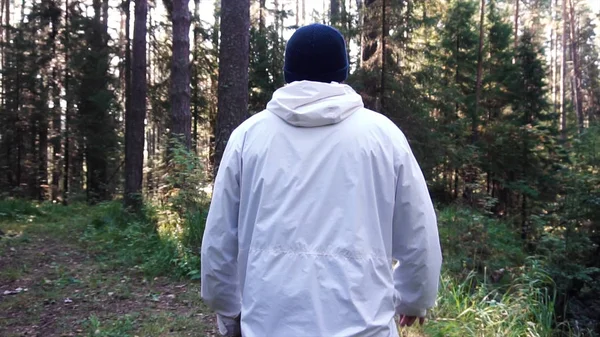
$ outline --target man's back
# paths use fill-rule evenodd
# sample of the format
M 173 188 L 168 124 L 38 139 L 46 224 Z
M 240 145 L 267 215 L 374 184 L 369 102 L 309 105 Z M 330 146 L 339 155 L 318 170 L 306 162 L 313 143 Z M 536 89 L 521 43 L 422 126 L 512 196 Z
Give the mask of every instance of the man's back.
M 247 120 L 232 135 L 217 178 L 203 246 L 203 298 L 219 312 L 241 313 L 241 326 L 244 336 L 397 336 L 394 319 L 399 307 L 419 313 L 433 304 L 440 260 L 434 212 L 423 179 L 403 133 L 384 116 L 363 108 L 361 98 L 347 85 L 300 81 L 278 90 L 266 110 Z M 392 268 L 392 258 L 400 259 L 402 268 L 415 274 L 395 279 Z M 220 308 L 217 302 L 225 297 L 229 303 L 238 303 L 237 307 Z M 236 263 L 235 271 L 219 273 L 224 263 Z M 219 240 L 228 240 L 238 247 L 225 249 Z M 219 222 L 236 222 L 227 229 L 217 226 Z M 403 286 L 414 294 L 399 294 Z M 237 294 L 225 294 L 226 289 L 237 289 Z M 222 281 L 231 275 L 231 284 Z M 233 204 L 236 214 L 230 214 Z

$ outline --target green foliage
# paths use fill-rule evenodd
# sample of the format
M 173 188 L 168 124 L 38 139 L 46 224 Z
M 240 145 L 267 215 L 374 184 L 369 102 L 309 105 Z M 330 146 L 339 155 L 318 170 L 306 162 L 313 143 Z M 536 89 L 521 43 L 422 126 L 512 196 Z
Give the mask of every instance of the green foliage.
M 167 208 L 177 213 L 182 217 L 186 214 L 198 212 L 204 205 L 207 201 L 206 193 L 200 189 L 205 183 L 204 171 L 200 159 L 197 155 L 185 148 L 182 142 L 176 139 L 170 139 L 169 156 L 165 169 L 165 174 L 163 177 L 164 184 L 161 188 L 162 192 L 161 200 Z
M 147 206 L 142 215 L 133 215 L 123 210 L 121 203 L 113 202 L 98 205 L 88 219 L 89 223 L 82 238 L 95 251 L 105 263 L 137 269 L 149 277 L 168 275 L 175 277 L 191 277 L 198 274 L 199 266 L 199 260 L 196 255 L 190 254 L 194 249 L 190 247 L 183 247 L 182 241 L 178 241 L 182 237 L 166 231 L 157 232 L 156 228 L 158 219 L 156 209 Z M 192 224 L 202 229 L 205 224 L 196 222 Z
M 503 269 L 507 270 L 524 263 L 526 257 L 518 236 L 512 229 L 509 223 L 491 218 L 480 212 L 466 208 L 446 207 L 438 212 L 438 223 L 445 261 L 445 269 L 455 275 L 467 275 L 473 270 L 478 271 L 482 276 L 485 271 L 491 272 Z
M 273 92 L 284 85 L 283 70 L 285 43 L 282 36 L 283 26 L 283 20 L 289 16 L 288 12 L 276 9 L 270 10 L 265 7 L 259 11 L 263 17 L 258 19 L 257 23 L 251 26 L 250 35 L 250 56 L 249 79 L 249 109 L 251 114 L 262 111 L 272 96 Z M 274 14 L 268 25 L 265 18 L 268 13 Z
M 175 243 L 178 255 L 182 257 L 176 261 L 179 267 L 194 278 L 199 277 L 199 251 L 202 239 L 209 199 L 205 192 L 201 188 L 206 185 L 206 180 L 199 156 L 187 150 L 183 144 L 176 139 L 172 139 L 170 143 L 169 158 L 165 167 L 165 173 L 162 178 L 163 182 L 157 197 L 160 206 L 156 208 L 157 231 L 161 237 L 166 238 Z
M 572 246 L 567 245 L 555 234 L 545 236 L 538 244 L 536 255 L 528 256 L 520 239 L 510 222 L 494 219 L 475 210 L 462 207 L 447 207 L 438 211 L 439 226 L 444 258 L 443 275 L 437 305 L 433 310 L 430 322 L 425 328 L 429 336 L 594 336 L 591 330 L 595 324 L 593 320 L 599 283 L 597 282 L 598 268 L 585 266 L 583 261 L 590 261 L 589 236 L 571 234 Z M 569 301 L 568 317 L 564 317 L 565 311 L 565 301 Z M 576 297 L 565 298 L 565 294 L 577 294 Z M 579 284 L 577 291 L 573 292 L 573 284 Z
M 7 199 L 0 201 L 0 221 L 13 221 L 24 220 L 32 216 L 37 216 L 41 214 L 39 207 L 35 204 L 29 201 L 21 199 Z
M 549 256 L 549 272 L 556 281 L 559 292 L 561 318 L 571 322 L 577 321 L 582 326 L 592 327 L 600 325 L 600 284 L 600 262 L 598 258 L 600 251 L 600 177 L 600 130 L 597 125 L 591 127 L 579 138 L 573 141 L 569 161 L 571 165 L 561 170 L 559 175 L 561 189 L 560 196 L 551 212 L 543 217 L 546 224 L 545 230 L 540 237 L 538 248 L 541 254 Z

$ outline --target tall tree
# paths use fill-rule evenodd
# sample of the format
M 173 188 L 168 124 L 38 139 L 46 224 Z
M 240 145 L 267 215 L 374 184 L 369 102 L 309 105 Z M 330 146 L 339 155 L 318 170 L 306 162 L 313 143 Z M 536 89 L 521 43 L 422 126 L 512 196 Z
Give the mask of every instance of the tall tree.
M 125 120 L 126 124 L 125 139 L 125 205 L 136 208 L 141 206 L 141 198 L 143 175 L 144 129 L 144 122 L 146 114 L 146 95 L 147 91 L 146 86 L 147 82 L 146 75 L 146 41 L 148 4 L 146 0 L 135 0 L 135 6 L 133 48 L 132 63 L 132 78 L 131 105 Z
M 173 46 L 171 80 L 172 129 L 173 136 L 177 137 L 181 137 L 181 141 L 185 148 L 189 150 L 191 146 L 191 124 L 190 101 L 190 62 L 189 58 L 190 52 L 190 42 L 189 38 L 190 22 L 189 0 L 173 0 L 172 20 L 173 28 Z
M 540 126 L 540 122 L 548 121 L 550 117 L 546 113 L 548 106 L 546 99 L 546 86 L 544 82 L 545 69 L 541 60 L 542 56 L 541 46 L 536 44 L 534 32 L 525 28 L 520 39 L 516 55 L 516 61 L 519 71 L 513 91 L 516 97 L 513 107 L 515 114 L 511 122 L 520 129 L 519 141 L 510 147 L 516 150 L 520 148 L 520 151 L 514 151 L 515 161 L 512 167 L 517 173 L 514 180 L 507 182 L 517 192 L 521 195 L 521 237 L 524 241 L 528 240 L 531 233 L 529 222 L 529 215 L 533 200 L 541 199 L 540 190 L 549 188 L 549 186 L 539 185 L 535 181 L 550 181 L 547 177 L 552 170 L 545 166 L 552 161 L 544 161 L 543 157 L 549 157 L 548 153 L 541 153 L 548 150 L 545 143 L 539 141 L 545 139 L 548 133 L 547 128 Z
M 584 126 L 584 117 L 582 105 L 581 78 L 579 51 L 579 34 L 577 27 L 574 5 L 574 1 L 570 0 L 569 7 L 569 16 L 570 38 L 571 43 L 570 47 L 573 66 L 573 78 L 574 102 L 577 119 L 578 132 L 582 134 Z
M 580 57 L 581 63 L 580 68 L 583 98 L 584 117 L 590 126 L 600 116 L 600 69 L 597 64 L 600 64 L 600 54 L 599 50 L 600 46 L 597 44 L 596 27 L 592 16 L 584 15 L 590 10 L 585 6 L 581 6 L 579 10 L 582 20 L 579 31 L 579 40 L 581 44 L 581 50 Z
M 560 122 L 561 137 L 564 142 L 567 137 L 567 120 L 566 101 L 565 103 L 566 95 L 566 72 L 567 42 L 567 14 L 566 10 L 567 8 L 566 4 L 567 0 L 562 0 L 562 27 L 561 46 L 562 50 L 561 55 L 560 78 Z
M 516 50 L 518 46 L 519 37 L 518 39 L 518 36 L 519 25 L 520 11 L 520 1 L 522 0 L 515 0 L 515 5 L 514 24 L 514 45 Z
M 79 49 L 76 57 L 83 60 L 79 82 L 78 103 L 79 130 L 85 156 L 86 174 L 85 182 L 87 200 L 92 203 L 109 199 L 111 194 L 108 187 L 109 170 L 111 169 L 111 162 L 116 158 L 117 138 L 115 124 L 111 114 L 115 97 L 113 90 L 108 89 L 111 81 L 110 68 L 109 38 L 106 14 L 108 7 L 99 0 L 93 0 L 94 16 L 89 25 L 84 44 L 87 48 L 83 50 Z
M 248 77 L 249 55 L 249 39 L 250 17 L 249 12 L 250 0 L 221 0 L 221 13 L 220 28 L 221 34 L 219 56 L 218 101 L 218 107 L 215 136 L 215 151 L 213 159 L 213 172 L 216 176 L 222 155 L 232 131 L 248 117 Z
M 59 79 L 60 69 L 60 63 L 57 59 L 57 44 L 56 42 L 61 24 L 60 14 L 58 19 L 52 22 L 52 36 L 53 40 L 51 57 L 55 60 L 52 70 L 52 75 L 50 81 L 50 85 L 52 88 L 53 103 L 52 112 L 52 137 L 51 135 L 52 153 L 51 198 L 53 201 L 57 201 L 60 197 L 60 186 L 59 186 L 62 173 L 61 157 L 62 151 L 61 145 L 62 141 L 62 133 L 61 126 L 62 122 L 61 105 L 61 87 Z
M 71 108 L 72 102 L 70 94 L 70 50 L 70 26 L 69 15 L 70 11 L 69 0 L 65 0 L 65 41 L 64 45 L 65 63 L 64 85 L 65 95 L 65 114 L 64 137 L 64 167 L 63 190 L 63 204 L 68 204 L 70 181 L 70 177 L 71 145 L 70 131 L 71 125 L 70 121 L 71 119 Z
M 131 60 L 131 38 L 130 33 L 131 15 L 131 11 L 130 7 L 131 3 L 131 0 L 125 0 L 123 4 L 125 13 L 125 45 L 124 68 L 125 106 L 125 116 L 128 116 L 131 112 L 130 113 L 131 105 L 131 73 L 132 69 Z
M 194 43 L 193 50 L 192 79 L 192 94 L 193 98 L 192 127 L 192 146 L 194 151 L 197 152 L 198 148 L 198 127 L 200 116 L 199 108 L 200 104 L 200 78 L 199 63 L 201 62 L 200 57 L 201 40 L 200 39 L 201 28 L 200 15 L 200 0 L 194 0 L 194 13 L 193 20 L 194 24 L 193 31 L 193 39 Z
M 472 142 L 475 142 L 477 139 L 477 126 L 479 117 L 479 113 L 481 94 L 482 89 L 483 63 L 483 56 L 484 34 L 485 29 L 484 25 L 485 21 L 485 4 L 486 0 L 481 0 L 480 11 L 479 34 L 478 56 L 477 61 L 476 89 L 475 105 L 474 114 L 472 117 L 472 123 L 471 132 Z

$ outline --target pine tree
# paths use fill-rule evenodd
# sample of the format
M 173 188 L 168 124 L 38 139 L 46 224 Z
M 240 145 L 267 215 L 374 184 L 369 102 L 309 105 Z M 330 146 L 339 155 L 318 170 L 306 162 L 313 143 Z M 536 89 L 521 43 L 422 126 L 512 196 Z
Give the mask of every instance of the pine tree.
M 85 23 L 88 28 L 84 44 L 88 49 L 79 49 L 76 58 L 82 59 L 81 75 L 78 95 L 79 99 L 78 105 L 79 131 L 82 135 L 86 166 L 86 195 L 89 202 L 93 203 L 111 198 L 108 183 L 111 168 L 114 169 L 114 162 L 118 155 L 116 130 L 115 121 L 112 115 L 116 105 L 114 91 L 109 89 L 113 79 L 109 74 L 109 63 L 110 51 L 108 46 L 109 38 L 103 12 L 103 3 L 99 0 L 93 0 L 94 17 Z
M 222 155 L 232 131 L 248 117 L 248 77 L 249 55 L 249 30 L 250 26 L 249 5 L 249 0 L 221 0 L 221 15 L 220 26 L 221 34 L 219 56 L 218 103 L 218 109 L 215 136 L 215 150 L 213 160 L 213 172 L 216 176 Z
M 134 35 L 133 39 L 131 104 L 129 113 L 126 117 L 125 150 L 125 204 L 138 209 L 141 205 L 141 198 L 143 175 L 144 125 L 144 121 L 146 113 L 146 27 L 147 20 L 148 5 L 146 0 L 136 0 L 135 7 Z
M 189 34 L 191 21 L 188 6 L 189 0 L 173 0 L 172 7 L 173 39 L 173 49 L 171 79 L 172 129 L 171 134 L 179 140 L 188 151 L 191 147 L 191 124 L 190 101 L 190 70 L 189 53 L 190 47 Z

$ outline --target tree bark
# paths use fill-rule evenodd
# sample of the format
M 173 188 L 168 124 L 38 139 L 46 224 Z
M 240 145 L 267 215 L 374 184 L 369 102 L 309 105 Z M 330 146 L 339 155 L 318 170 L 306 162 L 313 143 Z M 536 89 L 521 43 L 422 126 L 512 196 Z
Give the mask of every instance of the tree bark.
M 197 153 L 198 145 L 198 125 L 200 117 L 199 101 L 200 99 L 199 85 L 200 81 L 199 67 L 200 59 L 200 31 L 201 27 L 199 10 L 200 4 L 200 0 L 194 0 L 194 32 L 193 36 L 194 40 L 193 59 L 194 61 L 193 66 L 193 79 L 192 83 L 193 109 L 192 134 L 192 146 L 195 153 Z
M 567 137 L 567 125 L 565 103 L 566 74 L 566 70 L 567 38 L 567 27 L 566 4 L 566 0 L 562 0 L 562 28 L 561 45 L 562 51 L 561 56 L 560 79 L 560 112 L 561 128 L 560 126 L 561 134 L 561 138 L 564 142 Z
M 109 0 L 103 0 L 102 7 L 102 23 L 104 27 L 104 31 L 108 31 L 108 27 L 109 5 Z
M 37 171 L 37 185 L 38 193 L 37 197 L 40 202 L 46 200 L 48 188 L 48 143 L 49 115 L 40 112 L 38 116 L 39 120 L 38 139 L 38 156 L 37 160 L 38 164 Z M 47 108 L 47 102 L 42 102 L 45 108 Z M 50 99 L 48 95 L 44 95 L 46 99 Z
M 58 62 L 56 62 L 53 69 L 51 84 L 52 88 L 53 103 L 52 116 L 53 114 L 52 127 L 52 135 L 51 139 L 52 149 L 52 167 L 51 190 L 51 198 L 54 202 L 61 198 L 59 184 L 61 177 L 61 118 L 60 99 L 61 101 L 60 92 L 61 90 L 58 81 L 59 71 L 60 73 Z M 56 42 L 53 45 L 53 56 L 56 56 Z M 54 26 L 53 29 L 58 33 L 58 27 Z
M 514 46 L 515 50 L 517 49 L 518 45 L 518 40 L 519 18 L 520 12 L 519 14 L 520 0 L 515 0 L 516 5 L 515 6 L 514 26 Z
M 125 205 L 138 210 L 141 205 L 141 197 L 143 177 L 144 127 L 144 122 L 146 114 L 146 96 L 147 90 L 146 67 L 146 28 L 148 8 L 147 0 L 135 0 L 135 13 L 132 64 L 132 78 L 131 105 L 126 118 L 125 149 Z
M 215 138 L 215 150 L 213 160 L 213 172 L 216 177 L 222 155 L 232 131 L 248 117 L 248 78 L 249 56 L 249 31 L 250 25 L 249 10 L 250 0 L 221 0 L 221 18 L 220 22 L 221 40 L 219 55 L 218 104 Z
M 554 1 L 551 0 L 550 7 L 551 5 L 551 11 L 550 26 L 551 30 L 550 35 L 550 62 L 551 72 L 550 70 L 551 78 L 551 94 L 553 106 L 553 111 L 556 115 L 557 110 L 556 89 L 556 58 L 555 51 L 557 43 L 557 31 L 555 28 L 555 10 L 556 10 Z
M 476 93 L 474 114 L 472 117 L 471 138 L 472 136 L 471 142 L 475 143 L 478 137 L 477 133 L 480 104 L 482 87 L 483 58 L 484 29 L 485 19 L 485 0 L 481 0 L 480 17 L 480 23 L 479 40 L 478 53 L 476 85 Z
M 189 53 L 190 43 L 189 39 L 190 21 L 190 14 L 188 6 L 189 0 L 173 0 L 172 22 L 173 26 L 173 49 L 172 62 L 171 85 L 172 123 L 172 136 L 178 137 L 188 151 L 191 147 L 191 124 L 190 101 L 190 70 Z
M 579 42 L 578 44 L 579 35 L 576 29 L 575 20 L 576 22 L 573 0 L 570 0 L 570 4 L 569 8 L 570 14 L 569 20 L 570 26 L 571 54 L 573 65 L 573 71 L 574 93 L 575 102 L 574 102 L 578 123 L 578 132 L 582 134 L 584 127 L 584 117 L 582 105 L 581 74 L 578 49 L 579 49 Z
M 131 39 L 130 32 L 131 16 L 131 12 L 130 8 L 131 0 L 125 0 L 124 4 L 125 16 L 125 59 L 124 63 L 125 81 L 125 114 L 127 117 L 130 113 L 131 105 Z
M 306 23 L 306 0 L 302 0 L 302 25 L 305 25 Z
M 64 149 L 64 168 L 63 191 L 63 204 L 67 206 L 68 201 L 70 182 L 70 176 L 69 172 L 70 166 L 70 148 L 71 144 L 70 139 L 70 111 L 71 105 L 69 81 L 70 80 L 69 63 L 70 33 L 69 29 L 70 25 L 69 18 L 69 0 L 66 0 L 65 5 L 65 43 L 64 47 L 65 49 L 65 79 L 64 83 L 66 107 L 65 110 Z
M 299 27 L 300 25 L 300 19 L 301 15 L 300 10 L 300 0 L 296 0 L 295 5 L 296 3 L 295 23 L 296 27 Z

